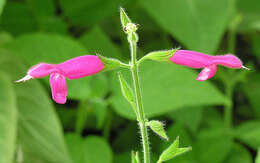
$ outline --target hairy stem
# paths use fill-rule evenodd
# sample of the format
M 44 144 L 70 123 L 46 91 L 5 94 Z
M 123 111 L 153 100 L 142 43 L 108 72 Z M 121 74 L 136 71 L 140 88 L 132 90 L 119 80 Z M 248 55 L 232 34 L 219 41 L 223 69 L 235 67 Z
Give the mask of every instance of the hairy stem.
M 141 134 L 142 140 L 143 149 L 144 155 L 144 163 L 150 163 L 150 155 L 149 146 L 148 133 L 146 124 L 146 120 L 142 101 L 141 90 L 139 81 L 138 68 L 136 56 L 136 43 L 130 42 L 131 54 L 132 61 L 131 70 L 134 88 L 135 95 L 136 101 L 137 115 L 138 113 L 137 117 Z

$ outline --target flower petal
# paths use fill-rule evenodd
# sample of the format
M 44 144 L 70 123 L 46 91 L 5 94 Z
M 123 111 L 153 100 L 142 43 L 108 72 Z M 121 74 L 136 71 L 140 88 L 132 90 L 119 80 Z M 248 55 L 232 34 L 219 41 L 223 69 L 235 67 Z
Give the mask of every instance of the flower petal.
M 193 68 L 202 68 L 210 64 L 213 58 L 213 56 L 208 55 L 198 52 L 191 51 L 187 50 L 177 50 L 174 55 L 170 58 L 171 61 L 176 64 L 181 65 L 187 66 Z
M 67 91 L 67 89 L 66 80 L 64 76 L 58 73 L 51 73 L 50 78 L 50 84 L 52 93 L 52 97 L 54 101 L 60 104 L 62 104 L 66 103 Z
M 216 73 L 217 69 L 217 65 L 213 64 L 213 65 L 208 66 L 203 69 L 198 76 L 196 80 L 200 81 L 204 81 L 213 77 Z
M 30 68 L 27 74 L 33 78 L 39 78 L 44 77 L 58 70 L 54 67 L 56 66 L 52 64 L 43 63 L 39 63 L 41 64 L 38 64 Z
M 212 64 L 217 64 L 225 66 L 231 68 L 242 68 L 243 65 L 242 64 L 241 60 L 237 57 L 233 55 L 229 54 L 226 55 L 214 56 L 214 59 L 212 60 Z
M 98 56 L 90 55 L 84 55 L 86 56 L 82 56 L 74 58 L 57 65 L 57 68 L 61 71 L 64 76 L 70 79 L 75 79 L 91 75 L 95 74 L 100 71 L 104 68 L 104 66 L 100 59 L 99 60 Z

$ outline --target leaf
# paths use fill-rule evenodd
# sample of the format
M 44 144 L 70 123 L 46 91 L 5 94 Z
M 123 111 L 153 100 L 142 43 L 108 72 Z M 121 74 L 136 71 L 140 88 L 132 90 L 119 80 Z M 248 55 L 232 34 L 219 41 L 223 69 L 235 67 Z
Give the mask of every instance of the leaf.
M 157 120 L 152 120 L 147 123 L 148 125 L 152 130 L 154 132 L 160 136 L 161 137 L 165 139 L 166 140 L 168 140 L 168 136 L 167 136 L 165 131 L 164 128 L 164 124 L 161 122 Z
M 235 133 L 234 133 L 236 138 L 245 143 L 251 147 L 255 149 L 258 149 L 256 148 L 260 147 L 260 131 L 259 124 L 260 126 L 260 121 L 251 121 L 253 120 L 245 122 L 240 125 L 235 129 Z
M 2 13 L 2 11 L 5 5 L 6 1 L 7 0 L 0 0 L 0 16 Z
M 8 1 L 5 8 L 4 7 L 3 13 L 1 17 L 1 22 L 0 24 L 2 29 L 11 33 L 15 35 L 18 35 L 23 33 L 30 32 L 37 29 L 37 23 L 33 17 L 29 7 L 23 3 L 21 2 L 12 2 Z
M 121 6 L 120 8 L 120 16 L 121 24 L 123 28 L 125 30 L 124 28 L 126 28 L 127 24 L 132 22 L 131 21 L 130 19 L 123 8 Z
M 31 10 L 35 17 L 36 15 L 37 19 L 40 19 L 44 17 L 54 16 L 55 14 L 55 8 L 54 1 L 52 0 L 36 0 L 38 1 L 32 0 L 26 0 L 27 5 L 29 6 Z
M 73 134 L 66 134 L 66 141 L 68 145 L 71 154 L 74 161 L 74 163 L 101 163 L 112 163 L 113 155 L 112 151 L 109 145 L 103 138 L 96 136 L 89 136 L 85 138 L 81 138 L 79 135 Z
M 237 27 L 239 27 L 238 30 L 242 32 L 252 31 L 259 30 L 260 28 L 259 28 L 260 26 L 258 25 L 257 25 L 260 21 L 260 12 L 259 14 L 260 8 L 260 2 L 257 0 L 246 0 L 248 1 L 240 0 L 236 0 L 236 5 L 238 12 L 242 17 L 242 21 L 240 25 Z
M 6 47 L 15 53 L 18 56 L 25 60 L 30 66 L 32 66 L 41 62 L 56 63 L 60 63 L 77 56 L 86 55 L 86 51 L 84 47 L 76 41 L 69 37 L 59 35 L 49 34 L 33 33 L 35 34 L 31 34 L 23 35 L 15 40 Z M 67 80 L 68 92 L 68 97 L 74 99 L 87 99 L 91 94 L 91 90 L 90 85 L 91 77 L 86 77 L 81 79 L 73 80 Z M 44 82 L 49 83 L 48 79 L 46 77 Z M 26 74 L 22 74 L 18 79 L 25 75 Z
M 51 33 L 55 33 L 66 34 L 68 31 L 68 25 L 60 18 L 56 16 L 55 15 L 55 9 L 56 11 L 55 5 L 53 0 L 36 0 L 38 1 L 32 0 L 26 0 L 26 2 L 30 9 L 34 17 L 37 22 L 38 28 L 39 26 L 40 31 L 43 31 Z
M 70 163 L 71 161 L 69 156 L 64 142 L 62 130 L 58 118 L 50 101 L 50 97 L 48 96 L 43 88 L 37 80 L 34 80 L 26 83 L 15 84 L 15 90 L 17 95 L 18 117 L 18 142 L 21 146 L 22 152 L 26 155 L 30 155 L 35 158 L 39 159 L 45 162 L 63 162 Z M 11 80 L 14 81 L 20 76 L 22 76 L 26 70 L 24 65 L 18 60 L 10 54 L 1 51 L 0 53 L 1 57 L 0 62 L 0 69 L 5 72 L 11 75 Z
M 258 98 L 260 95 L 260 84 L 259 82 L 260 78 L 260 74 L 258 73 L 252 73 L 247 76 L 247 83 L 243 85 L 244 91 L 247 96 L 250 103 L 254 112 L 254 114 L 256 117 L 260 117 L 260 107 L 259 98 Z
M 193 149 L 197 156 L 198 156 L 199 160 L 200 163 L 209 163 L 207 162 L 215 163 L 219 163 L 223 162 L 226 157 L 228 156 L 229 152 L 231 152 L 233 141 L 231 136 L 230 136 L 228 131 L 227 131 L 223 128 L 208 128 L 210 129 L 205 129 L 201 131 L 197 137 L 197 140 L 193 146 Z
M 164 151 L 163 152 L 160 156 L 158 163 L 166 161 L 171 159 L 175 157 L 185 153 L 191 150 L 192 149 L 191 147 L 179 148 L 179 137 L 177 137 L 175 141 Z
M 169 114 L 167 114 L 169 117 L 184 125 L 191 130 L 191 131 L 196 132 L 202 120 L 203 110 L 205 108 L 201 107 L 187 107 L 179 109 L 178 109 L 174 111 Z
M 228 163 L 251 163 L 253 162 L 252 159 L 251 153 L 244 147 L 241 145 L 237 143 L 233 143 L 233 145 L 230 153 L 227 160 L 223 162 Z
M 123 77 L 119 71 L 118 76 L 121 88 L 122 93 L 125 98 L 133 107 L 135 110 L 135 97 L 132 89 L 127 82 Z M 137 114 L 136 110 L 135 111 Z
M 140 161 L 139 157 L 138 152 L 136 152 L 132 151 L 131 154 L 132 157 L 131 158 L 132 163 L 140 163 Z
M 11 81 L 8 75 L 2 72 L 0 72 L 0 93 L 1 91 L 0 98 L 0 149 L 0 162 L 5 163 L 13 163 L 14 156 L 16 148 L 16 143 L 17 123 L 17 118 L 18 120 L 17 113 L 16 100 L 15 93 L 12 82 Z
M 10 43 L 13 39 L 13 38 L 10 33 L 2 31 L 1 33 L 0 31 L 0 46 L 3 47 L 5 47 L 3 46 L 7 43 Z
M 208 1 L 200 0 L 165 0 L 161 1 L 153 0 L 144 0 L 140 2 L 145 9 L 154 19 L 160 26 L 168 31 L 168 32 L 185 46 L 190 49 L 210 53 L 214 53 L 217 49 L 227 26 L 228 20 L 234 5 L 233 1 L 221 0 L 216 1 L 214 0 L 206 0 Z
M 103 73 L 95 75 L 94 75 L 91 80 L 90 82 L 91 88 L 91 97 L 94 98 L 103 98 L 107 95 L 108 91 L 108 81 L 107 76 L 104 75 L 106 74 L 101 74 Z
M 127 3 L 123 0 L 105 0 L 107 1 L 99 0 L 90 0 L 86 1 L 78 0 L 73 1 L 67 0 L 59 0 L 59 2 L 63 11 L 64 11 L 64 15 L 69 18 L 70 22 L 73 24 L 84 26 L 87 26 L 98 23 L 98 22 L 103 20 L 108 17 L 118 12 L 118 7 L 121 5 Z
M 257 154 L 256 158 L 255 163 L 260 163 L 260 148 L 258 148 L 257 153 Z
M 148 117 L 152 117 L 162 115 L 169 112 L 180 108 L 192 106 L 199 106 L 212 105 L 223 104 L 229 101 L 208 81 L 204 82 L 199 82 L 195 80 L 197 75 L 192 70 L 179 66 L 172 64 L 167 64 L 151 62 L 144 62 L 140 67 L 140 73 L 141 85 L 143 96 L 143 100 L 145 112 Z M 119 86 L 119 82 L 115 80 L 116 73 L 111 77 L 112 85 L 111 85 L 113 93 L 110 99 L 110 101 L 114 107 L 115 111 L 122 116 L 126 118 L 133 119 L 135 118 L 135 116 L 126 100 L 122 97 Z M 126 71 L 121 71 L 124 76 L 126 80 L 130 81 L 130 73 Z
M 115 58 L 122 58 L 122 55 L 120 49 L 115 45 L 101 28 L 97 26 L 95 26 L 91 31 L 82 35 L 79 40 L 91 53 L 98 53 L 104 56 Z

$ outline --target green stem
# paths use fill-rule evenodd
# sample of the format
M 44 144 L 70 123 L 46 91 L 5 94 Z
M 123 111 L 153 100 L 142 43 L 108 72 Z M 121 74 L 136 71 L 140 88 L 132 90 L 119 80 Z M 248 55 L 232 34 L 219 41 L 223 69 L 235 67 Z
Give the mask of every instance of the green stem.
M 137 112 L 137 119 L 139 120 L 139 124 L 142 140 L 143 149 L 144 155 L 144 163 L 150 163 L 150 155 L 149 146 L 148 133 L 146 124 L 146 120 L 142 102 L 141 90 L 139 81 L 138 68 L 136 56 L 136 43 L 132 42 L 130 42 L 131 53 L 132 63 L 131 70 L 133 82 L 135 93 L 136 102 Z
M 232 127 L 232 122 L 233 116 L 232 118 L 233 102 L 233 86 L 234 84 L 232 80 L 228 80 L 226 81 L 225 82 L 225 92 L 228 99 L 229 99 L 230 103 L 226 104 L 224 108 L 224 121 L 227 127 L 230 128 Z M 234 29 L 230 29 L 228 35 L 228 52 L 234 54 L 236 45 L 236 32 L 235 27 Z M 233 70 L 227 70 L 227 74 L 232 76 L 233 74 Z
M 233 87 L 232 85 L 234 84 L 227 84 L 226 87 L 226 95 L 227 97 L 230 101 L 230 103 L 226 104 L 224 108 L 224 121 L 227 127 L 230 128 L 232 127 L 232 119 L 233 119 L 232 115 L 233 103 L 232 98 L 233 100 Z

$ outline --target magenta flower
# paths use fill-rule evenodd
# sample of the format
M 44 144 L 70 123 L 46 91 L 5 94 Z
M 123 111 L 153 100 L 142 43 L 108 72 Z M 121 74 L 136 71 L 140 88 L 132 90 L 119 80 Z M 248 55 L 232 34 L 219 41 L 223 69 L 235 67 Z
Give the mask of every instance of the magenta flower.
M 102 62 L 99 58 L 98 56 L 90 55 L 84 55 L 86 56 L 81 56 L 71 59 L 60 64 L 53 64 L 41 63 L 36 65 L 29 69 L 26 76 L 23 78 L 15 82 L 22 82 L 35 78 L 41 78 L 50 75 L 50 82 L 53 100 L 58 103 L 63 104 L 66 102 L 67 96 L 67 91 L 66 78 L 71 79 L 76 79 L 84 77 L 95 74 L 101 71 L 104 67 L 103 63 Z
M 216 56 L 212 56 L 197 52 L 186 50 L 177 50 L 173 56 L 169 59 L 175 64 L 187 66 L 193 68 L 203 68 L 196 80 L 201 81 L 203 81 L 212 78 L 216 73 L 217 69 L 217 65 L 221 65 L 226 67 L 238 69 L 241 68 L 249 69 L 245 67 L 241 63 L 240 59 L 233 55 L 229 54 Z

